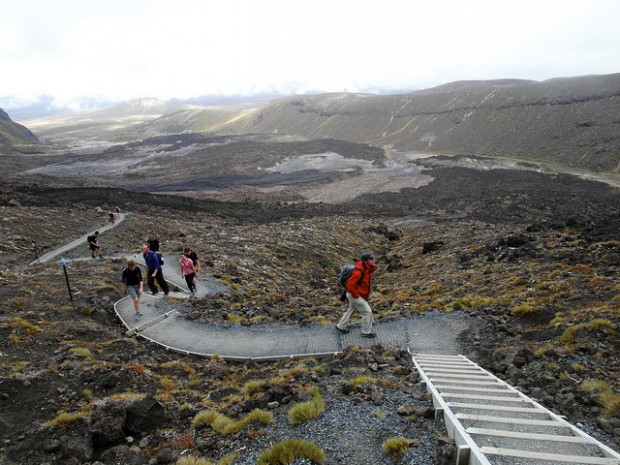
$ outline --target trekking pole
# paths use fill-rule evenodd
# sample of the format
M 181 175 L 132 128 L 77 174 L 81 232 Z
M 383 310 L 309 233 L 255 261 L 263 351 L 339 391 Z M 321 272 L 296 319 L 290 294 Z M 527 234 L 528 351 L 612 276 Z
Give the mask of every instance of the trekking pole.
M 71 289 L 67 272 L 66 265 L 66 261 L 65 259 L 61 257 L 60 264 L 62 265 L 66 282 L 69 294 L 70 300 L 72 303 L 73 301 L 72 293 Z
M 35 256 L 35 257 L 39 262 L 40 260 L 40 258 L 39 258 L 37 245 L 35 241 L 32 241 L 32 246 Z

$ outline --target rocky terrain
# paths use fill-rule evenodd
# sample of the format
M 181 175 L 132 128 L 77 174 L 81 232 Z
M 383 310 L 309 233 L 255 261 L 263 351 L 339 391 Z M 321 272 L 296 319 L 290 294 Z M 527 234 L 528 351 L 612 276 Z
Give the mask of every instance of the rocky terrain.
M 463 353 L 614 448 L 620 450 L 620 347 L 619 342 L 620 192 L 607 184 L 531 169 L 472 169 L 452 157 L 448 167 L 440 156 L 422 161 L 432 181 L 418 187 L 369 193 L 335 203 L 305 203 L 301 192 L 285 191 L 285 195 L 259 195 L 261 191 L 231 186 L 224 202 L 195 195 L 156 195 L 67 178 L 36 176 L 4 177 L 0 186 L 0 432 L 0 464 L 176 463 L 191 455 L 219 463 L 254 464 L 260 455 L 285 439 L 306 440 L 325 451 L 325 464 L 453 463 L 452 451 L 408 356 L 402 349 L 377 346 L 370 350 L 350 347 L 339 357 L 263 363 L 237 363 L 180 356 L 124 335 L 111 309 L 121 295 L 116 282 L 123 264 L 113 260 L 71 261 L 67 267 L 75 301 L 71 305 L 59 263 L 33 264 L 32 240 L 43 254 L 105 224 L 105 212 L 117 206 L 130 213 L 128 219 L 101 239 L 108 252 L 137 251 L 148 236 L 157 235 L 166 254 L 174 256 L 190 243 L 206 264 L 204 271 L 230 287 L 231 292 L 195 301 L 186 317 L 214 325 L 324 324 L 330 332 L 342 312 L 335 277 L 340 264 L 354 260 L 364 250 L 374 251 L 380 265 L 371 302 L 377 319 L 428 317 L 457 312 L 470 322 L 470 329 L 460 335 Z M 289 415 L 293 405 L 315 399 L 319 391 L 325 412 L 294 426 Z M 238 429 L 206 425 L 198 414 L 212 410 L 228 418 Z M 401 458 L 382 452 L 385 440 L 402 437 L 410 444 Z M 263 409 L 262 421 L 246 420 L 256 408 Z M 67 258 L 89 256 L 85 246 L 70 253 Z M 316 179 L 309 186 L 329 185 L 326 179 Z M 302 456 L 293 463 L 310 463 Z

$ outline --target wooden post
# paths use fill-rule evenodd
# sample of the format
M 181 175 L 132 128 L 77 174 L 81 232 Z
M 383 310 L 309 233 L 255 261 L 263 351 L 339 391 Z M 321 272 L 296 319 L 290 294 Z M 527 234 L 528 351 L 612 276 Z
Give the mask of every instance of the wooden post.
M 66 266 L 66 260 L 63 258 L 61 258 L 60 263 L 62 265 L 66 282 L 69 294 L 70 300 L 72 303 L 73 301 L 72 293 L 70 285 L 67 271 Z

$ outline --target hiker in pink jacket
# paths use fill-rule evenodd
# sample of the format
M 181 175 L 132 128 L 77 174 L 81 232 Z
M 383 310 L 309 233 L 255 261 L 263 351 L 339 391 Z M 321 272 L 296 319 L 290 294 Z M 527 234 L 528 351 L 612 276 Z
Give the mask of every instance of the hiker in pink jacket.
M 183 253 L 180 258 L 180 262 L 181 274 L 184 278 L 190 291 L 193 296 L 196 292 L 196 285 L 194 281 L 196 274 L 196 270 L 192 261 L 192 260 Z

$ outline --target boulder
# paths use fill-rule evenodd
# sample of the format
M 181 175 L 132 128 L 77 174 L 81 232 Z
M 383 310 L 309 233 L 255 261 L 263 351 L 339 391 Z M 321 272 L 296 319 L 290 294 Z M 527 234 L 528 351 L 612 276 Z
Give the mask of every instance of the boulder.
M 126 408 L 127 416 L 125 425 L 125 429 L 127 433 L 137 434 L 143 431 L 152 431 L 159 427 L 163 426 L 167 421 L 165 410 L 162 404 L 152 397 L 148 397 Z

